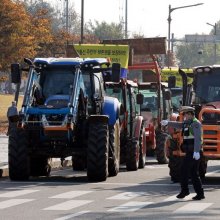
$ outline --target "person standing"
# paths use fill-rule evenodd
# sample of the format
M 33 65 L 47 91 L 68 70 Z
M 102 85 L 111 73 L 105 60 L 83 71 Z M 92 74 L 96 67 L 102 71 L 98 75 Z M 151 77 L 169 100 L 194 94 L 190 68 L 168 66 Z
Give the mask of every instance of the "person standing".
M 204 190 L 202 184 L 199 174 L 199 169 L 200 159 L 202 151 L 202 130 L 200 121 L 195 117 L 195 108 L 187 106 L 182 106 L 181 110 L 180 110 L 183 114 L 184 118 L 184 122 L 176 122 L 165 120 L 161 120 L 161 125 L 164 126 L 169 125 L 167 126 L 173 127 L 177 129 L 182 129 L 183 139 L 183 150 L 185 153 L 181 167 L 181 178 L 180 182 L 181 186 L 181 192 L 176 196 L 179 200 L 190 194 L 188 185 L 189 177 L 191 176 L 192 183 L 196 194 L 192 199 L 195 200 L 200 200 L 205 198 L 204 194 Z

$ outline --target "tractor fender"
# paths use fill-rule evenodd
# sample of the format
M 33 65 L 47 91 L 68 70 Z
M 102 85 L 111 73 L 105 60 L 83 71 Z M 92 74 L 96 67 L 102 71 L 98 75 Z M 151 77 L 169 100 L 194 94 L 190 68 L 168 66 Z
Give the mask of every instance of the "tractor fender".
M 133 134 L 132 136 L 137 140 L 139 140 L 140 132 L 141 132 L 141 128 L 144 118 L 143 120 L 143 116 L 137 116 L 134 121 L 133 128 Z
M 104 96 L 104 101 L 103 105 L 102 112 L 103 115 L 107 115 L 109 118 L 109 125 L 112 125 L 113 126 L 116 122 L 119 117 L 120 107 L 121 105 L 117 98 L 111 97 L 106 96 L 105 98 Z

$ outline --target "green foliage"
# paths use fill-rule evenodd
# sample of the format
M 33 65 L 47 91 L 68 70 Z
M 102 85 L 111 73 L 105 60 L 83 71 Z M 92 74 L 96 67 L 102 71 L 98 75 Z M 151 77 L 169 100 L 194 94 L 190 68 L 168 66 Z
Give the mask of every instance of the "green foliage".
M 197 43 L 181 43 L 176 46 L 176 57 L 179 63 L 179 66 L 183 68 L 188 68 L 196 66 L 205 65 L 210 65 L 214 64 L 214 44 L 208 43 L 201 44 Z M 218 58 L 217 63 L 219 60 Z
M 123 39 L 124 35 L 123 27 L 122 23 L 117 24 L 112 22 L 112 23 L 109 24 L 103 21 L 101 23 L 97 21 L 96 20 L 94 25 L 91 21 L 86 24 L 86 30 L 85 32 L 91 35 L 95 35 L 98 39 L 102 41 L 102 40 L 117 39 Z

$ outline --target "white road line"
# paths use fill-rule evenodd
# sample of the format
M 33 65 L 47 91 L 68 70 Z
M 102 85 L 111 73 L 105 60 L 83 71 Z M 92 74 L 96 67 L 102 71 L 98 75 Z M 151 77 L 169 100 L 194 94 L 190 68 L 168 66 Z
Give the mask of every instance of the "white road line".
M 209 172 L 205 174 L 205 176 L 209 176 L 217 173 L 220 173 L 220 170 L 214 170 L 216 171 Z
M 82 206 L 89 203 L 94 202 L 91 200 L 70 200 L 62 203 L 60 203 L 56 205 L 45 208 L 42 210 L 69 210 L 77 207 Z
M 129 202 L 113 208 L 108 210 L 108 212 L 133 212 L 138 210 L 151 204 L 153 204 L 153 202 L 143 202 L 131 201 L 133 202 Z
M 100 182 L 96 183 L 92 183 L 90 184 L 99 185 L 117 185 L 121 186 L 119 185 L 126 186 L 172 186 L 176 187 L 178 186 L 179 188 L 179 183 L 171 183 L 163 184 L 147 183 L 121 183 L 123 182 L 114 183 L 108 182 L 110 183 L 106 182 Z M 219 186 L 218 184 L 217 186 Z
M 66 199 L 70 199 L 83 195 L 93 192 L 94 191 L 68 191 L 70 192 L 62 193 L 48 198 L 59 198 Z
M 187 201 L 192 200 L 192 196 L 193 197 L 197 194 L 193 193 L 189 195 L 182 199 L 180 199 L 176 198 L 176 195 L 171 196 L 163 200 L 164 202 L 177 201 Z
M 213 204 L 214 203 L 198 203 L 193 202 L 189 203 L 179 208 L 172 213 L 185 214 L 196 214 L 201 212 Z
M 32 193 L 40 191 L 38 190 L 14 190 L 16 191 L 12 191 L 0 194 L 0 197 L 3 198 L 12 198 L 17 197 L 23 195 L 29 194 Z
M 29 202 L 33 201 L 35 199 L 12 199 L 8 200 L 5 201 L 1 202 L 0 203 L 0 209 L 3 209 L 18 205 Z
M 56 220 L 67 220 L 74 217 L 80 216 L 84 214 L 91 212 L 89 211 L 83 211 L 76 213 L 72 214 L 59 218 L 53 219 Z
M 117 200 L 128 200 L 132 199 L 136 197 L 147 195 L 149 195 L 148 193 L 144 192 L 123 192 L 125 193 L 121 193 L 111 197 L 106 198 L 106 199 Z

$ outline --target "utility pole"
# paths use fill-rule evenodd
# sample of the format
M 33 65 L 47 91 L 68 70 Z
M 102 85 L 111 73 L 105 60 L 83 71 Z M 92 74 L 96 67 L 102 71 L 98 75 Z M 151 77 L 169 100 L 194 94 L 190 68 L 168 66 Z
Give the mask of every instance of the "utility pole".
M 84 0 L 81 0 L 81 43 L 83 43 L 84 37 Z
M 68 0 L 64 0 L 66 1 L 66 32 L 69 33 L 69 5 Z
M 127 29 L 128 23 L 128 4 L 127 0 L 125 0 L 125 39 L 129 38 L 128 37 L 128 27 Z
M 171 23 L 172 19 L 171 18 L 171 14 L 174 10 L 186 8 L 197 6 L 203 5 L 205 3 L 197 3 L 199 4 L 188 5 L 177 7 L 172 8 L 170 4 L 168 10 L 168 20 L 167 18 L 168 22 L 168 68 L 170 64 L 170 60 L 171 44 Z

